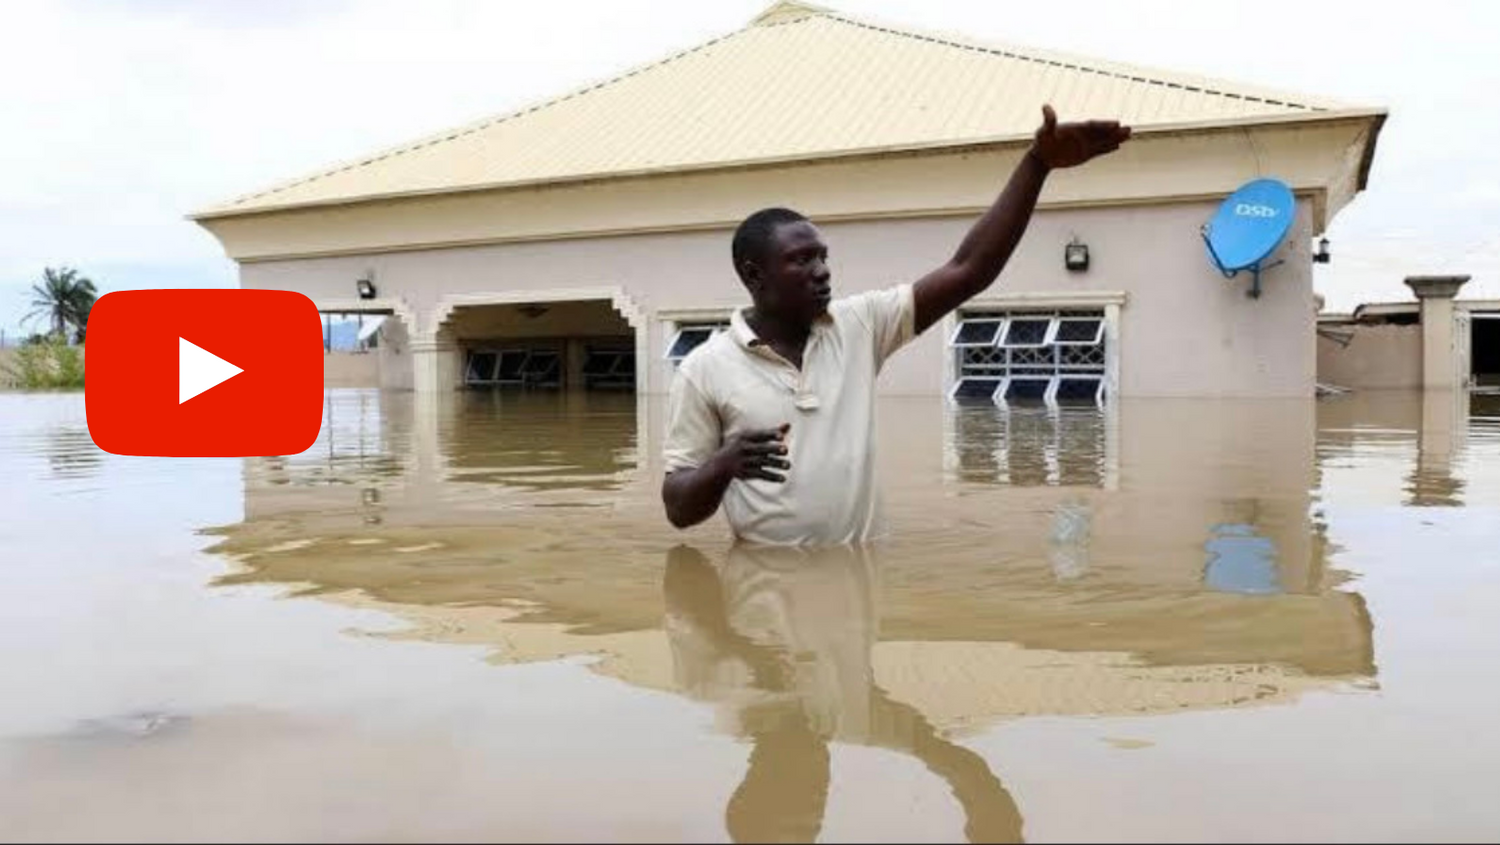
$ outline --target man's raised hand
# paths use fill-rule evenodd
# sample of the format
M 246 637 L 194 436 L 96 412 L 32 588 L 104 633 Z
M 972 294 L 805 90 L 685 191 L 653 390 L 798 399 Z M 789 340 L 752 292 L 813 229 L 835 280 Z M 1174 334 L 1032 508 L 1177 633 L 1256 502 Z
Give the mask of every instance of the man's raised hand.
M 1117 121 L 1091 121 L 1059 124 L 1054 109 L 1049 105 L 1043 105 L 1043 125 L 1038 130 L 1030 153 L 1050 169 L 1073 167 L 1114 151 L 1131 136 L 1131 129 L 1122 125 Z

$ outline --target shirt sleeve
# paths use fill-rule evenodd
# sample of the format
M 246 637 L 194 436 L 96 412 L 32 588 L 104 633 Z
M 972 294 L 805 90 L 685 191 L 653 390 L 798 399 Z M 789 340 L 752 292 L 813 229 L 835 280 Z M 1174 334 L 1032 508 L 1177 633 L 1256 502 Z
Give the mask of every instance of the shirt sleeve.
M 700 466 L 721 446 L 722 434 L 719 416 L 699 387 L 680 370 L 673 377 L 669 393 L 667 427 L 664 449 L 665 471 L 669 473 L 682 469 L 692 469 Z
M 858 299 L 858 314 L 871 330 L 874 340 L 875 362 L 878 369 L 891 355 L 915 338 L 915 308 L 913 287 L 908 283 L 862 294 Z

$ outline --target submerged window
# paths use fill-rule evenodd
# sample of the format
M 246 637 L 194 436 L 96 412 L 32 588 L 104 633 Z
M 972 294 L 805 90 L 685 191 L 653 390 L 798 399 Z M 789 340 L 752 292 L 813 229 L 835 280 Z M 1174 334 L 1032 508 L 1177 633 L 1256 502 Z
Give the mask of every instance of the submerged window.
M 1096 404 L 1103 401 L 1107 354 L 1103 311 L 1064 311 L 964 312 L 948 342 L 955 359 L 957 379 L 951 393 L 952 398 L 971 401 L 988 399 L 1005 404 Z
M 501 353 L 496 375 L 496 381 L 503 383 L 520 383 L 523 370 L 530 354 L 525 351 L 506 351 Z
M 561 357 L 556 351 L 534 351 L 527 358 L 521 372 L 524 383 L 535 386 L 556 386 L 560 383 L 561 365 Z
M 466 375 L 466 381 L 473 383 L 488 383 L 494 380 L 495 367 L 498 360 L 498 355 L 490 352 L 470 353 Z
M 531 387 L 561 387 L 562 362 L 561 353 L 554 349 L 539 348 L 534 349 L 477 350 L 468 352 L 464 375 L 465 383 L 472 385 L 521 385 Z
M 584 364 L 582 370 L 586 385 L 591 388 L 603 389 L 616 388 L 633 388 L 635 384 L 635 352 L 631 349 L 615 349 L 594 347 L 587 350 Z
M 1055 380 L 1053 388 L 1053 401 L 1057 404 L 1096 404 L 1101 400 L 1103 389 L 1103 379 L 1098 377 L 1063 376 Z
M 994 378 L 986 378 L 966 377 L 958 380 L 952 391 L 952 397 L 957 400 L 976 400 L 993 401 L 1002 380 Z
M 1007 378 L 1002 398 L 1009 404 L 1025 403 L 1040 404 L 1045 402 L 1051 389 L 1052 379 L 1040 377 Z

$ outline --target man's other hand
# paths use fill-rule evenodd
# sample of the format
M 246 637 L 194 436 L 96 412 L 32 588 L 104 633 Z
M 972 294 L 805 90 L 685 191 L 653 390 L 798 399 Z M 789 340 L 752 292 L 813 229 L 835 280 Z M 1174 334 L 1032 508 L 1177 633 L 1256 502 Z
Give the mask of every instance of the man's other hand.
M 785 457 L 787 453 L 785 438 L 790 426 L 784 423 L 779 428 L 744 431 L 731 437 L 715 456 L 723 468 L 732 478 L 744 480 L 752 479 L 780 482 L 786 481 L 784 472 L 790 469 L 790 463 Z

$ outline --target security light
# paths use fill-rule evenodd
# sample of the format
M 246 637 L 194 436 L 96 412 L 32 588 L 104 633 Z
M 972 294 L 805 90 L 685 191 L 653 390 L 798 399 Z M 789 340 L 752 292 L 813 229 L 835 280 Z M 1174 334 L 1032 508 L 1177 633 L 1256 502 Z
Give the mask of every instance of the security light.
M 1071 271 L 1082 271 L 1088 269 L 1090 260 L 1088 246 L 1075 239 L 1065 247 L 1065 267 Z
M 376 289 L 372 282 L 369 278 L 362 278 L 357 281 L 357 286 L 359 297 L 366 300 L 375 298 L 376 294 Z

